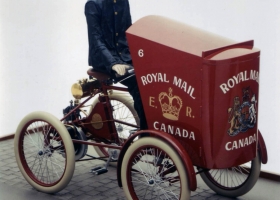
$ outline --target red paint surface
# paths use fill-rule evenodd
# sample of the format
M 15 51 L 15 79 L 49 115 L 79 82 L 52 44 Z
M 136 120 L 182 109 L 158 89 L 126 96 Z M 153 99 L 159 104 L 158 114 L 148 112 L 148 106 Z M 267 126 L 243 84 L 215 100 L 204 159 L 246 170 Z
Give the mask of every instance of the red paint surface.
M 231 127 L 232 114 L 228 110 L 233 109 L 234 99 L 239 98 L 241 107 L 240 111 L 248 120 L 249 114 L 249 106 L 255 105 L 256 119 L 258 111 L 258 93 L 259 85 L 250 72 L 259 73 L 259 50 L 253 47 L 253 41 L 242 43 L 237 43 L 233 41 L 204 31 L 166 18 L 155 16 L 149 16 L 139 20 L 128 29 L 127 35 L 136 75 L 148 124 L 149 128 L 170 133 L 174 137 L 178 139 L 188 153 L 194 165 L 207 168 L 224 168 L 237 165 L 251 160 L 256 156 L 257 140 L 250 144 L 250 139 L 255 133 L 257 139 L 257 121 L 252 127 L 245 131 L 241 131 L 235 136 L 231 136 L 227 133 Z M 249 103 L 243 103 L 244 88 L 249 88 L 247 98 Z M 221 88 L 221 84 L 229 84 L 226 89 Z M 252 96 L 255 95 L 256 104 L 252 103 Z M 234 147 L 236 142 L 238 148 Z

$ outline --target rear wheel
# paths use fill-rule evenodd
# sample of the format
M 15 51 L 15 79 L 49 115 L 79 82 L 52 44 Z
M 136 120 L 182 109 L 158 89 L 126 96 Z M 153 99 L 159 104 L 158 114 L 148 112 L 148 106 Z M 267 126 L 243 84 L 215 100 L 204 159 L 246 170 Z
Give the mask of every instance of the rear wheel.
M 17 129 L 14 140 L 14 147 L 16 159 L 19 168 L 25 179 L 37 190 L 48 193 L 54 193 L 58 192 L 67 186 L 71 179 L 75 168 L 75 155 L 72 141 L 64 125 L 59 120 L 49 113 L 41 112 L 33 112 L 25 117 L 20 123 Z
M 259 152 L 254 160 L 250 162 L 237 166 L 229 168 L 223 169 L 211 169 L 200 174 L 205 183 L 214 191 L 219 194 L 230 197 L 235 197 L 243 195 L 252 189 L 256 182 L 258 178 L 260 173 L 261 163 L 261 157 Z
M 124 155 L 121 171 L 121 177 L 123 188 L 127 198 L 132 200 L 141 199 L 180 199 L 184 200 L 190 198 L 190 191 L 187 180 L 187 175 L 186 170 L 180 158 L 173 148 L 164 142 L 156 138 L 144 137 L 132 143 Z
M 140 125 L 140 122 L 137 113 L 134 108 L 133 101 L 131 97 L 127 95 L 112 95 L 110 96 L 110 100 L 112 107 L 113 113 L 113 118 L 116 119 L 123 121 L 123 122 L 135 125 Z M 131 126 L 116 122 L 115 121 L 116 130 L 117 130 L 120 143 L 120 145 L 123 145 L 124 143 L 130 135 L 131 131 L 136 129 L 137 128 Z M 107 148 L 94 146 L 95 150 L 99 156 L 103 157 L 104 156 L 108 156 L 108 150 Z

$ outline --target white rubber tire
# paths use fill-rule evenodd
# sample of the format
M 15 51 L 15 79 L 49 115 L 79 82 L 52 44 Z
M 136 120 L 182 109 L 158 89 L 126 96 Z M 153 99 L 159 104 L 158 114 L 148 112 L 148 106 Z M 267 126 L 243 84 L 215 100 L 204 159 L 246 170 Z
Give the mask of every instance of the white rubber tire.
M 29 184 L 33 186 L 36 190 L 47 193 L 55 193 L 60 191 L 66 187 L 70 181 L 73 175 L 75 167 L 75 156 L 73 144 L 68 132 L 64 125 L 57 118 L 50 114 L 45 112 L 37 111 L 39 112 L 34 112 L 29 114 L 25 117 L 22 120 L 18 126 L 16 132 L 14 139 L 14 150 L 17 163 L 20 170 L 22 174 Z M 63 142 L 66 153 L 64 156 L 66 155 L 65 160 L 66 158 L 66 163 L 63 175 L 62 176 L 59 181 L 49 187 L 47 187 L 39 181 L 34 180 L 26 171 L 23 163 L 20 156 L 20 147 L 22 142 L 22 134 L 25 134 L 26 125 L 33 121 L 43 121 L 48 123 L 52 125 L 57 131 L 61 137 Z M 37 155 L 36 151 L 34 155 Z
M 180 195 L 179 199 L 183 200 L 187 200 L 190 199 L 190 194 L 191 194 L 188 183 L 187 178 L 186 168 L 184 167 L 183 163 L 178 155 L 171 146 L 170 146 L 166 143 L 156 138 L 146 137 L 142 137 L 144 138 L 139 139 L 130 145 L 124 156 L 121 171 L 121 175 L 122 185 L 127 199 L 132 200 L 136 200 L 131 193 L 134 193 L 129 190 L 129 185 L 131 185 L 132 184 L 128 182 L 128 179 L 127 174 L 130 169 L 128 168 L 129 162 L 135 151 L 137 151 L 142 147 L 146 148 L 147 146 L 156 147 L 165 151 L 169 156 L 172 160 L 175 165 L 181 180 L 180 185 L 181 186 L 180 191 Z

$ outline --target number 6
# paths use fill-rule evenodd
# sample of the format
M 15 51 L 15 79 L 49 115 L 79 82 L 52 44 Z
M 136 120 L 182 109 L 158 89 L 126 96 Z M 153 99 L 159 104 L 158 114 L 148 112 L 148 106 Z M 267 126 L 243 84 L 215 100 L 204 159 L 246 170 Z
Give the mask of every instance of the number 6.
M 145 56 L 144 55 L 143 49 L 140 49 L 138 52 L 138 56 L 141 57 Z

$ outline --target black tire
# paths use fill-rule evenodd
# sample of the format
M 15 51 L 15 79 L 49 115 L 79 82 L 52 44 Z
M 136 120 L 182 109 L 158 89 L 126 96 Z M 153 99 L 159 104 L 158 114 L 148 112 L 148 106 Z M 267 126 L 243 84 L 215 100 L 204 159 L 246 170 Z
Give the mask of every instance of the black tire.
M 229 197 L 237 197 L 245 194 L 252 189 L 258 179 L 260 173 L 261 165 L 261 156 L 259 152 L 256 157 L 251 162 L 241 165 L 225 169 L 211 169 L 200 174 L 203 180 L 208 186 L 210 188 L 218 194 Z

